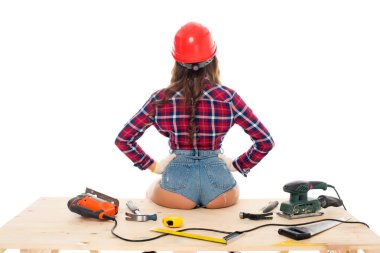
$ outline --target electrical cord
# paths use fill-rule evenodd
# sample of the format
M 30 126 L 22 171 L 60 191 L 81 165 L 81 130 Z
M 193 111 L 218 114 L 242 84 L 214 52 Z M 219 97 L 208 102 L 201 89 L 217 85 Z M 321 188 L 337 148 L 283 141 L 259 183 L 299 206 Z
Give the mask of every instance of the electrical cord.
M 155 237 L 144 239 L 130 239 L 122 237 L 116 234 L 114 231 L 118 224 L 116 219 L 114 218 L 110 219 L 114 221 L 114 225 L 112 229 L 111 230 L 112 234 L 118 238 L 125 241 L 132 242 L 143 242 L 155 240 L 168 235 L 169 234 L 163 234 Z
M 321 220 L 320 220 L 309 222 L 294 224 L 275 224 L 277 223 L 265 224 L 251 229 L 240 231 L 236 231 L 239 232 L 244 233 L 251 232 L 260 228 L 266 227 L 269 226 L 299 226 L 312 224 L 317 223 L 324 221 L 336 221 L 342 223 L 360 224 L 367 226 L 369 228 L 370 228 L 369 225 L 363 222 L 356 222 L 344 221 L 336 219 L 323 219 Z
M 341 199 L 339 194 L 335 187 L 331 185 L 326 185 L 329 187 L 333 189 L 334 189 L 334 190 L 336 193 L 339 199 L 342 200 L 342 204 L 345 210 L 347 210 L 342 199 Z
M 114 221 L 114 225 L 112 229 L 111 228 L 111 233 L 118 238 L 129 242 L 143 242 L 155 240 L 165 236 L 167 236 L 170 234 L 164 234 L 154 237 L 143 239 L 130 239 L 122 237 L 115 233 L 115 230 L 118 224 L 116 219 L 112 217 L 106 217 L 110 220 L 112 220 Z M 230 234 L 231 232 L 224 231 L 211 229 L 203 228 L 188 228 L 184 229 L 178 230 L 178 232 L 182 232 L 191 230 L 195 230 L 202 231 L 200 230 L 206 231 L 222 233 L 226 234 Z
M 212 229 L 204 228 L 187 228 L 179 230 L 177 231 L 180 232 L 189 231 L 193 230 L 204 231 L 216 232 L 226 234 L 237 233 L 239 234 L 251 232 L 258 229 L 265 227 L 274 226 L 299 226 L 311 224 L 320 222 L 325 221 L 335 221 L 343 223 L 360 224 L 367 226 L 369 229 L 369 227 L 366 223 L 362 222 L 356 222 L 344 221 L 336 219 L 321 219 L 323 220 L 294 224 L 280 224 L 274 223 L 266 224 L 252 228 L 252 229 L 231 232 Z M 154 237 L 143 239 L 130 239 L 122 237 L 115 233 L 115 230 L 118 224 L 116 218 L 112 217 L 105 217 L 107 218 L 114 221 L 114 225 L 111 231 L 113 235 L 122 240 L 130 242 L 143 242 L 155 240 L 165 236 L 168 236 L 170 234 L 164 234 Z
M 294 227 L 295 226 L 300 226 L 312 224 L 317 223 L 324 221 L 336 221 L 342 223 L 357 224 L 361 224 L 366 226 L 370 229 L 369 225 L 363 222 L 348 221 L 344 221 L 336 219 L 324 219 L 320 220 L 308 222 L 295 224 L 284 224 L 272 223 L 266 224 L 249 229 L 240 231 L 236 231 L 232 232 L 218 230 L 205 228 L 187 228 L 179 230 L 176 231 L 181 232 L 194 230 L 214 232 L 226 234 L 236 233 L 239 234 L 251 232 L 257 230 L 261 228 L 272 226 L 280 226 L 278 227 L 290 226 Z M 143 242 L 155 240 L 170 235 L 168 234 L 162 234 L 158 236 L 153 237 L 144 239 L 130 239 L 122 237 L 115 233 L 115 230 L 118 224 L 116 218 L 105 215 L 104 214 L 104 218 L 114 221 L 114 225 L 111 231 L 113 235 L 122 240 L 130 242 Z M 335 187 L 331 185 L 326 185 L 329 187 L 333 189 L 336 193 L 339 199 L 341 200 L 340 196 L 338 192 Z M 344 204 L 345 203 L 342 204 L 345 210 L 347 210 Z

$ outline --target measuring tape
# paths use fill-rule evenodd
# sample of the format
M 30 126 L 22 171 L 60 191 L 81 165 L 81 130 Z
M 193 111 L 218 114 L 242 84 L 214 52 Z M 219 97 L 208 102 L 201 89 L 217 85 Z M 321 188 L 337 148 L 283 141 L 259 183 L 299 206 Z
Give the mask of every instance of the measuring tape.
M 164 226 L 166 226 L 172 228 L 178 228 L 182 226 L 183 222 L 183 221 L 182 217 L 175 216 L 172 216 L 168 217 L 164 217 L 162 221 Z

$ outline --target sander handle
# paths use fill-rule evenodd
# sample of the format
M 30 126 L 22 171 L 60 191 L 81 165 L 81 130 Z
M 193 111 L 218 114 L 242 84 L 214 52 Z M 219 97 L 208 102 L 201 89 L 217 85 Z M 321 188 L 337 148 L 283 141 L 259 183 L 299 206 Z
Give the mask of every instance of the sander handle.
M 318 189 L 327 190 L 328 184 L 324 182 L 320 181 L 310 181 L 309 184 L 309 188 L 312 189 Z
M 299 194 L 306 193 L 310 190 L 315 189 L 319 189 L 326 190 L 328 186 L 327 183 L 320 181 L 305 181 L 297 180 L 299 181 L 294 181 L 286 184 L 283 188 L 284 191 L 290 193 L 294 193 Z

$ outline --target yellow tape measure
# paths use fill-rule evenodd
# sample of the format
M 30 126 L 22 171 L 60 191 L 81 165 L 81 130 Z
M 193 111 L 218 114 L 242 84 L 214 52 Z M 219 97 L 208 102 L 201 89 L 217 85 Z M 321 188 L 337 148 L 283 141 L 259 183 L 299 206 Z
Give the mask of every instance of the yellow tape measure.
M 170 217 L 164 217 L 162 221 L 164 226 L 166 226 L 172 228 L 178 228 L 182 226 L 183 222 L 183 221 L 182 217 L 172 216 Z

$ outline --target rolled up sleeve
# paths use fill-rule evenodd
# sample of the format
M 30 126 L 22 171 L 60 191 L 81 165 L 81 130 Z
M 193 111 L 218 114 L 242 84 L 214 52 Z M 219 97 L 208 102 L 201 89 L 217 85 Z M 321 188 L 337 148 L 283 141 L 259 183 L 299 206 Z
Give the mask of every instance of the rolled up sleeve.
M 154 100 L 154 93 L 143 106 L 125 125 L 118 135 L 115 141 L 116 146 L 133 162 L 135 166 L 142 170 L 147 169 L 154 161 L 136 142 L 143 134 L 154 122 L 154 118 L 151 114 L 153 107 L 152 103 Z
M 239 172 L 245 176 L 249 173 L 250 169 L 259 163 L 268 153 L 274 146 L 274 142 L 269 132 L 263 124 L 259 120 L 255 115 L 251 109 L 236 92 L 235 92 L 231 100 L 231 107 L 233 111 L 234 117 L 234 123 L 238 124 L 250 137 L 253 143 L 253 145 L 244 153 L 238 157 L 233 161 L 233 165 Z

